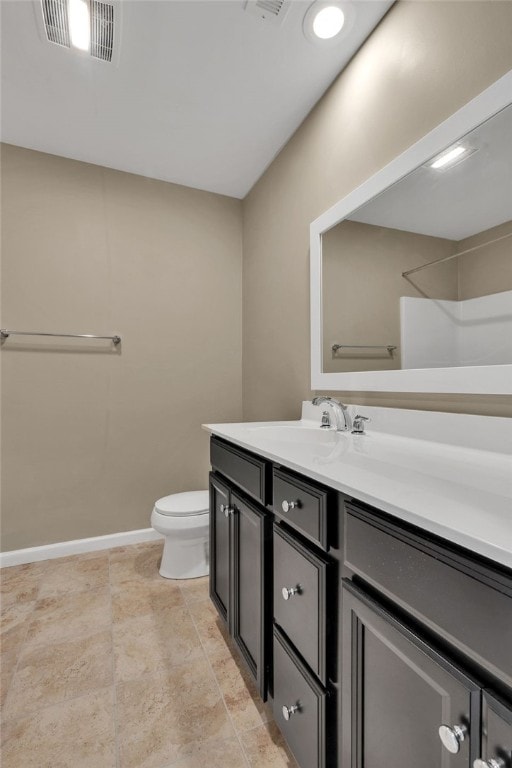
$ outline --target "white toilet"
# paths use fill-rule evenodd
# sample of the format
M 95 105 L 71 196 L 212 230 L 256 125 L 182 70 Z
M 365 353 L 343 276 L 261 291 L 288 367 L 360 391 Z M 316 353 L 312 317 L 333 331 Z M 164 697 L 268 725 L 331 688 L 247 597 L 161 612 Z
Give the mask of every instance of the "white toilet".
M 151 517 L 152 528 L 165 536 L 164 550 L 159 572 L 162 577 L 173 579 L 182 579 L 195 578 L 207 575 L 209 571 L 209 491 L 195 491 L 175 494 L 164 497 L 156 501 Z

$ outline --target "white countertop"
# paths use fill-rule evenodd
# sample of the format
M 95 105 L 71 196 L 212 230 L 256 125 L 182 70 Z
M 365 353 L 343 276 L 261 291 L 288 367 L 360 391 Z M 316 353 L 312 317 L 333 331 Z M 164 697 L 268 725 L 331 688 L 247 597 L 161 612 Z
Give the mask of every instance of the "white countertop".
M 512 435 L 512 420 L 492 417 L 478 417 L 361 407 L 362 413 L 372 415 L 372 422 L 364 436 L 319 430 L 319 420 L 308 403 L 302 415 L 313 417 L 294 422 L 264 422 L 203 425 L 207 431 L 402 519 L 487 558 L 512 568 L 512 456 L 509 449 Z M 423 438 L 436 430 L 436 418 L 447 434 L 441 441 Z M 389 423 L 395 414 L 398 426 L 393 432 L 383 431 L 379 421 Z M 484 444 L 485 450 L 475 447 Z M 413 414 L 419 414 L 417 422 Z

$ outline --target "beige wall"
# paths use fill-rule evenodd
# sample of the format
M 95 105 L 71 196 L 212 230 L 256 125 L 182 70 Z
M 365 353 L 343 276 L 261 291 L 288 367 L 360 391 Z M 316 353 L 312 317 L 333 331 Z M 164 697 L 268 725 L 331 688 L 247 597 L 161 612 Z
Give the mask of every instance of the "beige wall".
M 243 395 L 245 419 L 296 418 L 302 400 L 310 397 L 309 332 L 309 223 L 512 67 L 512 3 L 508 2 L 398 2 L 391 10 L 249 194 L 244 203 L 243 338 Z M 476 413 L 512 415 L 512 406 L 510 397 L 342 393 L 345 401 L 397 407 L 459 410 Z
M 512 290 L 512 237 L 483 247 L 472 253 L 467 254 L 457 259 L 459 272 L 459 299 L 463 300 L 505 291 Z M 507 234 L 512 232 L 512 220 L 499 226 L 485 231 L 459 242 L 457 246 L 457 252 L 472 248 L 476 246 L 502 237 Z
M 24 340 L 11 337 L 2 348 L 3 384 L 2 550 L 147 527 L 153 501 L 167 493 L 207 487 L 208 439 L 200 423 L 241 419 L 241 203 L 236 200 L 5 145 L 2 149 L 2 246 L 3 268 L 2 328 L 120 334 L 123 346 L 116 352 L 108 342 Z
M 400 297 L 407 296 L 457 300 L 458 294 L 457 258 L 413 275 L 407 280 L 402 277 L 402 271 L 454 254 L 456 245 L 454 241 L 346 220 L 329 230 L 322 238 L 323 342 L 323 371 L 330 372 L 400 369 Z M 340 350 L 333 355 L 331 346 L 335 343 L 362 345 L 372 344 L 383 345 L 394 344 L 397 348 L 391 357 L 386 350 Z

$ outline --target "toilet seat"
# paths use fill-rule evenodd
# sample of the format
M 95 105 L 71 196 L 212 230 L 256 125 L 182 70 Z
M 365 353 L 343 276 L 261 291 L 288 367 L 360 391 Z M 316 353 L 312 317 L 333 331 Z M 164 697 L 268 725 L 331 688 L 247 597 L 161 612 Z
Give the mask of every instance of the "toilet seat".
M 168 517 L 174 517 L 178 518 L 183 517 L 200 516 L 208 514 L 209 510 L 209 491 L 194 491 L 192 492 L 184 492 L 163 497 L 155 502 L 155 511 L 161 515 Z

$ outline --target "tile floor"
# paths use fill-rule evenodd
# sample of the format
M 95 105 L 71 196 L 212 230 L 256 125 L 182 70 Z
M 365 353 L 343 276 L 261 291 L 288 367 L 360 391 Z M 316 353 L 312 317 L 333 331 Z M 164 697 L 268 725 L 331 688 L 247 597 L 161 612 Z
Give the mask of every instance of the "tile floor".
M 2 596 L 1 675 L 2 731 L 1 768 L 248 768 L 297 768 L 272 720 L 270 709 L 261 702 L 240 661 L 231 652 L 230 643 L 208 597 L 207 579 L 168 582 L 157 575 L 162 543 L 156 542 L 3 569 L 0 573 Z

